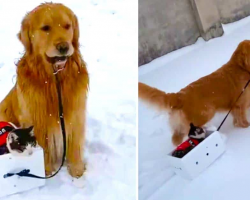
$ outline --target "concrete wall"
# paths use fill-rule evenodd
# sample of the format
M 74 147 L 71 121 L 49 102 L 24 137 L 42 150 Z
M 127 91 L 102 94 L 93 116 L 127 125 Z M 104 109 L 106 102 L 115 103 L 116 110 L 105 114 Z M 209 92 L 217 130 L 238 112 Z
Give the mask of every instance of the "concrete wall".
M 206 40 L 223 35 L 223 29 L 221 23 L 227 23 L 236 21 L 246 16 L 250 15 L 250 0 L 139 0 L 139 66 L 147 63 L 158 57 L 185 46 L 193 44 L 201 36 Z
M 189 0 L 139 0 L 139 65 L 144 64 L 151 61 L 153 59 L 161 56 L 169 52 L 194 43 L 200 35 L 198 27 L 196 23 L 194 15 L 192 11 L 192 7 Z
M 217 1 L 217 5 L 221 18 L 221 22 L 224 23 L 228 23 L 236 21 L 250 15 L 250 0 L 215 0 Z

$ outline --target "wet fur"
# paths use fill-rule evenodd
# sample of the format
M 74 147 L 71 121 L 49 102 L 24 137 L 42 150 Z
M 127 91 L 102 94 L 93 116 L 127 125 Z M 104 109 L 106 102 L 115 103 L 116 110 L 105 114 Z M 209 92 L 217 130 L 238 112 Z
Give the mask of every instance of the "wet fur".
M 45 152 L 45 161 L 46 175 L 50 174 L 58 167 L 61 162 L 62 154 L 62 138 L 58 113 L 58 100 L 55 79 L 51 64 L 47 62 L 41 54 L 39 54 L 35 44 L 38 41 L 32 41 L 32 26 L 37 23 L 35 15 L 42 18 L 46 9 L 55 10 L 54 14 L 58 17 L 61 15 L 67 15 L 72 22 L 73 30 L 73 35 L 72 42 L 74 49 L 74 54 L 68 59 L 65 69 L 58 74 L 61 86 L 64 112 L 64 117 L 66 125 L 67 139 L 67 153 L 66 158 L 69 173 L 74 177 L 81 177 L 85 169 L 83 158 L 83 154 L 85 139 L 85 124 L 86 100 L 89 80 L 85 63 L 82 58 L 79 49 L 79 30 L 77 18 L 70 9 L 60 4 L 45 3 L 39 6 L 42 10 L 28 13 L 23 20 L 21 30 L 18 36 L 25 47 L 25 54 L 17 64 L 17 81 L 15 85 L 0 105 L 0 120 L 12 122 L 18 126 L 25 127 L 34 126 L 34 133 L 40 146 L 42 146 Z M 59 32 L 53 31 L 51 38 L 56 38 Z M 41 48 L 44 44 L 40 44 Z
M 172 142 L 176 145 L 180 144 L 188 133 L 189 129 L 189 125 L 191 122 L 196 126 L 202 127 L 203 126 L 214 117 L 215 113 L 219 111 L 228 111 L 235 101 L 250 78 L 250 40 L 245 40 L 239 44 L 228 63 L 224 65 L 219 69 L 211 74 L 201 78 L 176 93 L 166 93 L 142 83 L 139 83 L 139 98 L 161 110 L 165 110 L 169 112 L 170 118 L 170 125 L 173 130 Z M 249 123 L 246 117 L 246 111 L 250 104 L 250 86 L 249 86 L 234 107 L 232 113 L 234 120 L 234 125 L 238 127 L 248 127 Z

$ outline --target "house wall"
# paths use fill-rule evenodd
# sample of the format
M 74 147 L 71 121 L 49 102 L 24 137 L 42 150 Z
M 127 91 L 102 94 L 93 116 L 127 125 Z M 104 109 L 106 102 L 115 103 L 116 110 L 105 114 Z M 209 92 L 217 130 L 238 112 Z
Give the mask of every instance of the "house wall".
M 203 39 L 207 41 L 213 38 L 218 37 L 223 35 L 223 29 L 221 23 L 228 23 L 236 21 L 250 15 L 250 0 L 153 0 L 139 0 L 139 66 L 147 63 L 156 58 L 178 49 L 195 43 L 199 37 L 203 37 Z

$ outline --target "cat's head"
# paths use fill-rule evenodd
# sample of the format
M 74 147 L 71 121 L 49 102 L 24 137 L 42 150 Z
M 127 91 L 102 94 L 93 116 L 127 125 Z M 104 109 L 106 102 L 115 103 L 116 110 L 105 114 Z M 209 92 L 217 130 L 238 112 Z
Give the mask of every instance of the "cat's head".
M 34 149 L 37 145 L 37 142 L 33 132 L 33 126 L 32 126 L 28 128 L 19 128 L 10 130 L 6 130 L 9 131 L 9 132 L 6 143 L 8 149 L 11 154 L 18 156 L 28 156 L 32 154 Z
M 193 123 L 191 123 L 190 126 L 190 130 L 188 135 L 190 138 L 199 139 L 205 139 L 206 135 L 206 131 L 204 129 L 193 125 Z

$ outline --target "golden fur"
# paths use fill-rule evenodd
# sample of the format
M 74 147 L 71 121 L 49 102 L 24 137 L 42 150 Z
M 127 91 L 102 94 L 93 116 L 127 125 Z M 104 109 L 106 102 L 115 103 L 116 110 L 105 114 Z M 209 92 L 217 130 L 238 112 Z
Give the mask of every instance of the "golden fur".
M 17 81 L 14 87 L 0 104 L 0 120 L 12 122 L 18 126 L 27 127 L 34 124 L 34 133 L 37 138 L 39 145 L 43 147 L 45 154 L 45 162 L 46 174 L 48 175 L 58 168 L 62 157 L 62 136 L 59 122 L 58 109 L 58 100 L 55 81 L 55 76 L 53 75 L 52 64 L 46 60 L 46 53 L 55 51 L 55 44 L 62 41 L 69 42 L 75 52 L 67 59 L 64 70 L 58 73 L 61 86 L 65 121 L 66 125 L 67 139 L 67 151 L 66 158 L 69 173 L 74 177 L 81 177 L 85 169 L 83 158 L 83 152 L 85 136 L 85 123 L 86 101 L 89 80 L 88 79 L 88 73 L 86 67 L 79 50 L 79 30 L 77 18 L 71 10 L 61 4 L 46 3 L 40 5 L 34 10 L 28 13 L 23 19 L 20 32 L 18 36 L 25 48 L 25 53 L 17 64 Z M 40 29 L 45 25 L 51 26 L 51 30 L 46 31 Z
M 201 78 L 198 80 L 190 84 L 176 93 L 166 93 L 157 89 L 148 86 L 142 83 L 139 83 L 139 97 L 146 102 L 156 106 L 158 109 L 169 111 L 170 117 L 170 124 L 173 130 L 172 142 L 176 145 L 181 143 L 184 136 L 188 134 L 189 129 L 189 125 L 191 122 L 198 126 L 202 126 L 212 119 L 217 111 L 228 111 L 234 103 L 247 82 L 250 78 L 250 40 L 245 40 L 239 44 L 236 50 L 229 61 L 219 69 L 211 74 Z M 246 111 L 250 104 L 250 85 L 248 87 L 232 110 L 232 114 L 234 119 L 234 125 L 240 127 L 247 127 L 250 125 L 246 117 Z

